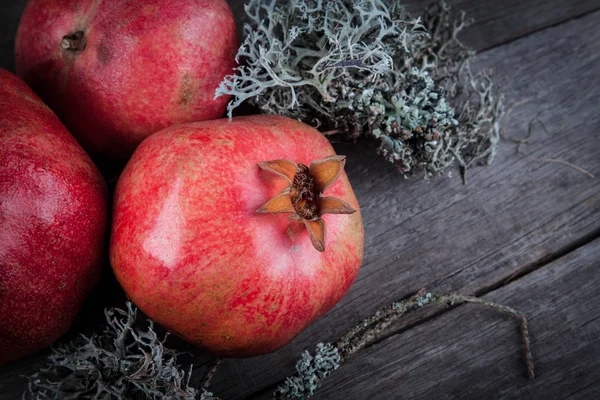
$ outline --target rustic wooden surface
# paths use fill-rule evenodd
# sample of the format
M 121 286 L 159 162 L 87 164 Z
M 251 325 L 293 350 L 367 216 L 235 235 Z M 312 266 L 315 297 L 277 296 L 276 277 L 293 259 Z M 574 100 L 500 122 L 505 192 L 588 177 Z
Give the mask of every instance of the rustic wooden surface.
M 598 271 L 600 256 L 600 240 L 597 239 L 509 284 L 484 295 L 485 299 L 509 305 L 525 313 L 529 318 L 534 358 L 537 365 L 537 379 L 529 382 L 524 376 L 518 321 L 492 310 L 483 310 L 474 305 L 462 306 L 426 323 L 383 341 L 365 351 L 359 358 L 345 366 L 323 386 L 320 398 L 359 399 L 384 398 L 379 396 L 384 393 L 406 398 L 532 398 L 543 399 L 575 397 L 593 399 L 600 399 L 600 376 L 597 372 L 598 361 L 587 362 L 591 356 L 599 354 L 600 278 Z
M 504 136 L 525 136 L 530 121 L 537 115 L 549 131 L 536 127 L 530 143 L 517 155 L 513 144 L 502 142 L 494 165 L 469 171 L 467 186 L 462 185 L 457 174 L 427 182 L 404 179 L 378 157 L 350 146 L 338 146 L 337 152 L 348 155 L 347 171 L 362 207 L 366 234 L 366 253 L 359 278 L 339 305 L 285 348 L 273 354 L 252 359 L 224 361 L 211 388 L 224 399 L 264 398 L 291 372 L 300 353 L 321 341 L 333 340 L 358 321 L 391 301 L 409 296 L 423 286 L 437 293 L 456 291 L 475 294 L 520 309 L 529 316 L 538 377 L 533 382 L 526 379 L 517 324 L 511 318 L 470 305 L 447 311 L 439 309 L 418 313 L 397 326 L 335 374 L 315 398 L 330 399 L 461 398 L 600 398 L 600 300 L 597 289 L 600 284 L 600 110 L 600 4 L 597 0 L 497 1 L 456 0 L 449 3 L 478 20 L 464 34 L 464 40 L 480 51 L 475 68 L 492 68 L 509 104 L 530 100 L 513 111 Z M 17 399 L 24 387 L 23 375 L 35 371 L 43 360 L 44 352 L 0 368 L 0 399 Z M 25 1 L 5 0 L 0 6 L 0 67 L 13 67 L 12 37 Z M 597 177 L 592 178 L 568 166 L 543 160 L 552 159 L 577 164 Z M 407 7 L 414 13 L 432 1 L 406 0 Z M 83 316 L 75 331 L 94 327 Z M 230 1 L 237 15 L 241 14 L 241 1 Z M 197 355 L 198 374 L 207 356 Z

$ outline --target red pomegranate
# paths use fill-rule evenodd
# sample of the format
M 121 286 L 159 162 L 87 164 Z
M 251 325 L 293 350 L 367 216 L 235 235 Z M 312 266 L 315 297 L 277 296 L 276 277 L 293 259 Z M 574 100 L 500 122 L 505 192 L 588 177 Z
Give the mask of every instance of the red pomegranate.
M 201 122 L 170 127 L 147 138 L 136 150 L 118 181 L 115 195 L 110 257 L 115 274 L 128 295 L 146 314 L 189 342 L 223 356 L 242 357 L 267 353 L 282 347 L 337 303 L 356 277 L 363 255 L 364 233 L 358 204 L 348 179 L 343 171 L 344 157 L 336 156 L 330 144 L 318 131 L 300 122 L 286 118 L 263 115 Z
M 0 364 L 13 360 L 49 345 L 69 328 L 83 301 L 98 277 L 107 223 L 107 194 L 104 180 L 88 156 L 49 108 L 17 76 L 0 69 Z
M 127 0 L 111 1 L 89 0 L 29 0 L 21 19 L 16 38 L 16 68 L 18 73 L 58 115 L 77 139 L 93 156 L 128 157 L 143 139 L 153 133 L 174 124 L 221 118 L 228 100 L 225 96 L 214 99 L 215 89 L 226 74 L 231 73 L 237 48 L 237 35 L 232 12 L 225 0 Z

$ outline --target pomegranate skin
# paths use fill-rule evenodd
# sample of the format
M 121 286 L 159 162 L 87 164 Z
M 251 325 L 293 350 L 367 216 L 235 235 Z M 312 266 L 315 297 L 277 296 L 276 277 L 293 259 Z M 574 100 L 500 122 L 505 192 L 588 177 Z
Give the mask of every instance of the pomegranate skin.
M 334 306 L 348 289 L 358 273 L 363 254 L 364 232 L 358 204 L 345 172 L 323 193 L 344 200 L 357 211 L 350 215 L 327 214 L 322 216 L 327 228 L 324 253 L 315 250 L 303 222 L 291 220 L 285 214 L 260 214 L 255 211 L 289 184 L 284 178 L 259 168 L 258 163 L 278 159 L 285 159 L 304 164 L 336 154 L 327 140 L 316 130 L 300 122 L 282 117 L 261 115 L 201 122 L 170 127 L 151 136 L 138 147 L 118 181 L 115 194 L 110 249 L 111 263 L 116 276 L 130 298 L 149 316 L 189 342 L 222 356 L 243 357 L 269 353 L 288 343 L 305 328 Z
M 107 194 L 105 182 L 90 158 L 53 113 L 17 76 L 0 69 L 0 364 L 14 360 L 51 344 L 68 329 L 86 296 L 98 278 L 107 225 Z
M 16 38 L 16 73 L 24 79 L 57 114 L 76 138 L 94 158 L 126 159 L 144 138 L 159 130 L 175 124 L 221 118 L 228 101 L 227 95 L 214 99 L 215 90 L 226 74 L 232 73 L 238 44 L 234 18 L 226 0 L 118 0 L 30 0 L 22 16 Z

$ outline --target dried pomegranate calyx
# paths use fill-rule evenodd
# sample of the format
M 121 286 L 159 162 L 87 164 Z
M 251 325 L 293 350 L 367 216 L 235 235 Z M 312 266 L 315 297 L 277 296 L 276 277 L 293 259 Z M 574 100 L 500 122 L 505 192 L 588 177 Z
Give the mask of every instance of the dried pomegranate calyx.
M 290 183 L 281 193 L 269 201 L 257 210 L 258 213 L 275 214 L 286 213 L 291 214 L 289 218 L 302 220 L 309 233 L 312 244 L 319 251 L 325 251 L 326 226 L 321 216 L 326 213 L 339 214 L 351 214 L 357 211 L 343 200 L 335 197 L 322 197 L 323 192 L 334 183 L 341 173 L 345 164 L 345 156 L 336 155 L 312 161 L 309 168 L 303 164 L 281 159 L 264 162 L 258 164 L 260 168 L 276 174 L 286 179 Z

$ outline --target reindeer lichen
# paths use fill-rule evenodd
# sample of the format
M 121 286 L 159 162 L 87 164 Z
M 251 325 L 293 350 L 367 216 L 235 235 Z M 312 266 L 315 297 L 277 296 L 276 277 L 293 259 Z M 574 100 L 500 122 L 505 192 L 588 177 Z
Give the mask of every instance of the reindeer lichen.
M 131 303 L 127 303 L 127 311 L 116 308 L 104 311 L 108 325 L 104 332 L 87 337 L 82 336 L 71 342 L 53 349 L 47 366 L 39 372 L 29 378 L 29 386 L 22 399 L 49 400 L 91 399 L 98 400 L 158 400 L 169 399 L 176 400 L 195 399 L 199 392 L 189 385 L 191 370 L 186 374 L 177 363 L 177 352 L 164 346 L 153 329 L 153 324 L 150 319 L 145 329 L 136 325 L 136 317 L 137 311 Z M 212 398 L 210 393 L 203 392 L 200 398 Z
M 177 364 L 177 352 L 165 347 L 154 331 L 152 321 L 147 320 L 148 328 L 144 330 L 136 326 L 136 309 L 127 302 L 127 311 L 116 309 L 105 311 L 108 327 L 102 334 L 94 335 L 90 338 L 83 337 L 66 345 L 53 350 L 48 366 L 30 378 L 29 387 L 22 399 L 57 400 L 92 399 L 105 400 L 140 400 L 144 399 L 159 400 L 165 399 L 178 400 L 190 399 L 207 400 L 220 400 L 207 390 L 221 360 L 214 357 L 209 363 L 205 375 L 197 389 L 189 386 L 190 373 L 183 372 Z M 530 347 L 527 319 L 524 314 L 510 307 L 479 298 L 455 293 L 444 295 L 431 294 L 422 289 L 413 296 L 393 303 L 379 310 L 356 325 L 334 343 L 318 343 L 314 355 L 305 350 L 296 364 L 296 373 L 286 379 L 273 393 L 272 398 L 280 400 L 304 400 L 313 396 L 326 378 L 360 351 L 374 343 L 392 325 L 407 313 L 424 306 L 437 304 L 449 307 L 471 303 L 494 309 L 519 319 L 528 375 L 532 380 L 535 376 L 534 364 Z
M 469 23 L 463 14 L 454 22 L 446 4 L 441 2 L 428 10 L 423 19 L 409 17 L 398 1 L 376 0 L 250 0 L 246 6 L 247 22 L 244 27 L 245 39 L 237 54 L 240 65 L 233 74 L 225 78 L 215 94 L 234 96 L 228 107 L 230 117 L 236 107 L 246 100 L 266 113 L 288 116 L 305 122 L 317 128 L 333 141 L 354 140 L 364 136 L 378 139 L 380 143 L 379 153 L 405 174 L 422 172 L 426 178 L 440 174 L 449 166 L 456 163 L 464 170 L 474 164 L 491 162 L 498 138 L 499 124 L 503 111 L 502 100 L 487 74 L 471 74 L 468 62 L 474 53 L 459 41 L 458 35 Z
M 327 377 L 340 366 L 341 358 L 336 347 L 329 343 L 319 343 L 316 348 L 315 355 L 311 355 L 308 351 L 303 352 L 301 358 L 296 365 L 297 374 L 287 378 L 281 386 L 277 388 L 273 395 L 273 399 L 304 399 L 312 396 L 320 386 L 320 382 Z

